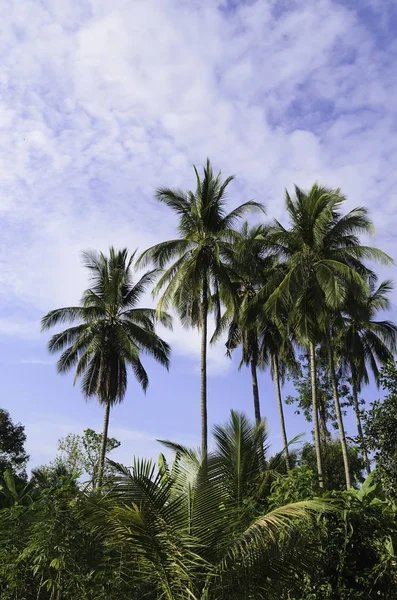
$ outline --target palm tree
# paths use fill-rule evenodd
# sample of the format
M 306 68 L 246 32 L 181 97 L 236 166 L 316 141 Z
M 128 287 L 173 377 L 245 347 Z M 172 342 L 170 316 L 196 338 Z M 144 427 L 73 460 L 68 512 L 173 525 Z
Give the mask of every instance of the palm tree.
M 313 422 L 319 481 L 320 486 L 324 487 L 317 405 L 315 350 L 317 344 L 325 340 L 328 348 L 336 414 L 344 462 L 347 489 L 351 486 L 346 440 L 337 389 L 329 320 L 328 316 L 331 311 L 340 308 L 346 299 L 351 282 L 364 289 L 365 283 L 362 276 L 366 271 L 362 261 L 366 259 L 379 260 L 387 264 L 392 260 L 378 249 L 361 245 L 358 235 L 372 232 L 372 225 L 365 208 L 356 208 L 344 215 L 340 211 L 345 199 L 339 190 L 331 190 L 315 184 L 307 193 L 295 185 L 295 199 L 286 192 L 286 207 L 291 223 L 289 230 L 276 220 L 269 235 L 274 249 L 287 267 L 286 275 L 267 301 L 267 308 L 275 318 L 282 304 L 288 307 L 290 322 L 297 338 L 309 351 L 311 369 Z
M 267 313 L 262 310 L 261 325 L 261 341 L 260 354 L 263 362 L 270 365 L 270 370 L 276 389 L 276 394 L 283 445 L 287 470 L 290 468 L 290 461 L 288 444 L 282 399 L 281 386 L 284 382 L 287 371 L 291 372 L 295 372 L 297 368 L 295 356 L 294 344 L 289 333 L 286 317 L 280 314 L 277 320 L 271 319 Z
M 156 198 L 173 210 L 179 218 L 178 229 L 181 237 L 160 243 L 146 250 L 138 260 L 138 264 L 145 265 L 152 261 L 158 268 L 165 269 L 154 289 L 154 295 L 164 289 L 158 305 L 158 311 L 161 312 L 171 306 L 175 308 L 184 326 L 198 328 L 201 332 L 201 444 L 203 453 L 206 454 L 208 445 L 207 408 L 207 358 L 208 314 L 212 309 L 218 322 L 220 318 L 219 288 L 232 289 L 228 270 L 223 261 L 224 254 L 229 248 L 236 235 L 233 226 L 243 215 L 254 209 L 263 209 L 261 204 L 251 201 L 246 202 L 228 213 L 226 211 L 226 191 L 234 177 L 229 177 L 222 181 L 220 172 L 215 176 L 208 158 L 202 179 L 195 166 L 196 190 L 187 192 L 165 188 L 157 190 Z
M 146 461 L 136 461 L 131 471 L 118 465 L 119 476 L 107 495 L 97 505 L 89 506 L 92 520 L 108 545 L 121 552 L 126 576 L 131 578 L 135 585 L 144 584 L 148 597 L 165 598 L 169 600 L 214 600 L 225 597 L 235 600 L 242 598 L 277 597 L 276 589 L 296 580 L 296 561 L 302 558 L 308 545 L 304 537 L 292 535 L 297 525 L 310 522 L 311 517 L 331 508 L 324 501 L 314 500 L 292 504 L 268 512 L 254 500 L 260 498 L 262 486 L 260 477 L 256 426 L 252 427 L 242 415 L 232 414 L 230 424 L 215 430 L 216 449 L 214 453 L 204 456 L 176 444 L 168 444 L 177 452 L 171 468 L 162 456 L 156 474 L 156 466 Z
M 263 309 L 263 292 L 258 302 L 258 293 L 265 284 L 271 290 L 280 279 L 282 271 L 277 263 L 267 240 L 268 227 L 262 225 L 251 226 L 245 221 L 227 256 L 227 263 L 231 271 L 233 295 L 224 294 L 223 299 L 226 310 L 211 341 L 216 341 L 227 326 L 228 334 L 226 345 L 228 355 L 241 344 L 242 356 L 239 368 L 244 364 L 250 366 L 253 392 L 255 420 L 258 425 L 261 421 L 261 417 L 257 371 L 270 365 L 272 376 L 275 382 L 277 399 L 286 464 L 289 470 L 289 454 L 281 392 L 281 383 L 286 371 L 286 367 L 293 368 L 295 363 L 294 348 L 284 323 L 279 314 L 277 324 Z
M 83 294 L 80 305 L 52 310 L 42 320 L 42 331 L 47 330 L 57 325 L 69 322 L 72 326 L 63 331 L 52 336 L 47 346 L 51 353 L 62 352 L 57 364 L 58 372 L 62 374 L 76 367 L 74 383 L 82 377 L 82 392 L 86 398 L 95 397 L 104 408 L 104 418 L 102 442 L 98 468 L 98 485 L 102 480 L 108 430 L 110 409 L 114 404 L 122 402 L 127 390 L 127 368 L 131 367 L 135 377 L 145 392 L 149 382 L 147 373 L 141 361 L 141 353 L 147 353 L 168 369 L 169 365 L 170 347 L 155 333 L 155 324 L 158 319 L 163 325 L 170 326 L 170 317 L 165 313 L 158 313 L 153 309 L 139 307 L 140 298 L 156 276 L 156 270 L 148 271 L 134 284 L 131 276 L 133 261 L 135 253 L 129 256 L 126 248 L 120 251 L 110 248 L 109 257 L 94 251 L 83 252 L 84 265 L 91 273 L 91 286 Z
M 358 434 L 367 472 L 370 473 L 370 465 L 363 433 L 358 396 L 364 384 L 369 384 L 369 375 L 368 368 L 372 371 L 375 381 L 379 386 L 380 368 L 393 358 L 397 348 L 397 327 L 393 322 L 386 320 L 376 320 L 377 312 L 390 309 L 390 302 L 388 296 L 394 287 L 390 280 L 383 281 L 377 288 L 375 284 L 376 278 L 370 277 L 368 281 L 368 289 L 363 291 L 356 289 L 348 296 L 340 330 L 337 348 L 341 361 L 342 371 L 350 373 L 352 389 L 353 402 Z
M 250 312 L 249 318 L 243 318 L 244 312 L 255 297 L 262 285 L 266 275 L 274 261 L 267 254 L 265 243 L 266 229 L 264 225 L 249 226 L 248 222 L 244 222 L 240 231 L 236 235 L 233 243 L 224 254 L 225 261 L 230 271 L 231 285 L 231 294 L 229 288 L 221 290 L 222 301 L 225 306 L 225 310 L 211 339 L 211 343 L 215 343 L 227 328 L 227 339 L 226 343 L 227 355 L 231 356 L 232 351 L 241 345 L 242 353 L 239 369 L 245 364 L 250 367 L 251 373 L 254 409 L 255 420 L 258 425 L 261 421 L 261 413 L 257 371 L 260 366 L 260 344 L 257 314 Z

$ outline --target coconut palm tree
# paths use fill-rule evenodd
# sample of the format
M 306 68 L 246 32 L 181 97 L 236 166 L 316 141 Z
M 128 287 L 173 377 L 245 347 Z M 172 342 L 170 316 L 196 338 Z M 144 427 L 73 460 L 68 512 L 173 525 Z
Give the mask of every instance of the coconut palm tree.
M 83 294 L 80 305 L 52 310 L 42 320 L 42 331 L 70 322 L 72 326 L 52 336 L 47 346 L 51 353 L 62 352 L 57 364 L 58 372 L 62 374 L 75 368 L 75 382 L 81 377 L 81 389 L 86 398 L 95 397 L 104 408 L 104 419 L 102 441 L 98 470 L 98 485 L 102 482 L 103 470 L 108 430 L 110 409 L 114 404 L 122 402 L 127 390 L 128 367 L 131 367 L 135 377 L 145 392 L 149 382 L 147 373 L 141 361 L 141 353 L 148 354 L 168 369 L 169 365 L 170 347 L 155 333 L 155 324 L 158 319 L 163 325 L 170 326 L 170 317 L 165 313 L 157 312 L 153 309 L 140 307 L 139 303 L 142 295 L 157 275 L 155 270 L 147 271 L 134 285 L 131 274 L 135 253 L 129 256 L 126 248 L 120 251 L 110 248 L 109 256 L 93 251 L 83 252 L 83 263 L 90 273 L 91 285 Z
M 290 468 L 290 460 L 283 405 L 281 387 L 284 382 L 285 378 L 287 372 L 294 373 L 297 369 L 294 344 L 291 333 L 289 331 L 287 320 L 287 316 L 279 314 L 277 320 L 271 319 L 266 311 L 262 310 L 261 313 L 260 338 L 260 355 L 262 364 L 269 364 L 272 378 L 275 384 L 280 426 L 287 470 Z
M 350 374 L 352 388 L 353 406 L 356 418 L 357 429 L 367 473 L 370 474 L 370 464 L 367 453 L 362 427 L 358 395 L 361 391 L 362 386 L 369 383 L 369 370 L 371 371 L 377 385 L 379 385 L 380 368 L 393 358 L 397 348 L 397 326 L 389 320 L 375 320 L 378 312 L 390 309 L 390 302 L 388 296 L 393 288 L 392 282 L 388 280 L 384 281 L 376 288 L 376 278 L 370 277 L 368 281 L 368 289 L 362 290 L 355 289 L 348 296 L 338 338 L 337 349 L 343 374 Z
M 148 597 L 172 600 L 215 600 L 219 598 L 277 598 L 277 588 L 296 580 L 297 561 L 302 561 L 308 546 L 303 533 L 299 536 L 293 535 L 296 525 L 310 522 L 311 517 L 331 507 L 326 502 L 317 500 L 295 503 L 268 512 L 254 500 L 260 498 L 263 487 L 260 476 L 256 426 L 252 427 L 244 416 L 233 413 L 229 425 L 215 429 L 216 452 L 205 456 L 176 444 L 168 444 L 177 452 L 171 468 L 162 456 L 158 468 L 148 461 L 136 461 L 131 471 L 118 465 L 119 475 L 106 496 L 97 504 L 89 507 L 92 520 L 108 545 L 121 552 L 125 569 L 124 576 L 131 578 L 135 585 L 145 585 Z
M 231 356 L 232 351 L 241 346 L 242 352 L 239 370 L 244 365 L 249 366 L 251 371 L 254 410 L 255 420 L 258 425 L 261 421 L 261 413 L 257 371 L 260 365 L 260 346 L 258 322 L 257 316 L 252 310 L 248 318 L 244 318 L 247 308 L 261 288 L 269 270 L 274 264 L 273 259 L 268 255 L 265 243 L 266 229 L 264 225 L 249 226 L 248 222 L 244 222 L 233 243 L 224 254 L 225 261 L 230 271 L 231 289 L 221 289 L 221 295 L 225 310 L 211 339 L 211 343 L 217 342 L 219 338 L 227 329 L 227 339 L 226 343 L 227 355 Z
M 358 235 L 372 232 L 372 224 L 365 208 L 356 208 L 344 215 L 340 212 L 345 199 L 339 190 L 328 189 L 315 184 L 307 193 L 295 185 L 295 198 L 286 193 L 286 209 L 290 219 L 290 225 L 288 229 L 276 220 L 269 234 L 274 251 L 280 256 L 280 261 L 286 263 L 287 271 L 283 279 L 268 299 L 267 308 L 275 319 L 282 305 L 288 309 L 290 323 L 299 342 L 308 348 L 310 358 L 312 386 L 312 406 L 315 443 L 320 487 L 324 486 L 317 403 L 315 349 L 317 344 L 325 340 L 328 348 L 336 414 L 344 462 L 347 489 L 351 486 L 346 440 L 337 389 L 329 319 L 330 311 L 340 308 L 346 299 L 351 282 L 364 289 L 365 283 L 362 275 L 368 271 L 363 264 L 364 259 L 379 260 L 388 265 L 392 260 L 378 249 L 361 245 Z
M 282 277 L 282 269 L 277 262 L 267 241 L 267 227 L 263 225 L 250 226 L 245 221 L 227 256 L 227 263 L 230 268 L 233 288 L 233 295 L 223 294 L 223 299 L 226 309 L 211 341 L 217 340 L 224 329 L 228 329 L 226 346 L 228 355 L 241 344 L 242 356 L 239 368 L 244 364 L 250 366 L 253 392 L 255 420 L 258 425 L 261 421 L 261 417 L 257 370 L 269 366 L 276 386 L 276 392 L 287 470 L 289 467 L 289 454 L 281 392 L 281 385 L 287 366 L 292 369 L 295 363 L 294 348 L 283 319 L 278 315 L 277 323 L 265 312 L 263 304 L 263 292 L 258 302 L 258 293 L 265 284 L 270 291 Z
M 178 228 L 180 237 L 160 243 L 146 250 L 138 260 L 138 264 L 145 265 L 151 262 L 160 269 L 165 269 L 154 289 L 154 294 L 162 293 L 158 306 L 159 313 L 171 306 L 176 310 L 183 324 L 188 327 L 197 327 L 201 333 L 201 444 L 203 453 L 207 452 L 208 441 L 207 410 L 207 355 L 208 315 L 210 311 L 214 311 L 216 320 L 220 320 L 220 287 L 231 290 L 231 284 L 228 270 L 223 261 L 224 254 L 235 237 L 234 225 L 244 214 L 255 209 L 263 210 L 262 205 L 256 202 L 248 201 L 228 213 L 226 209 L 226 191 L 234 177 L 229 177 L 222 181 L 220 171 L 216 176 L 208 158 L 202 179 L 195 166 L 196 184 L 196 191 L 184 191 L 165 188 L 158 190 L 156 196 L 159 201 L 165 204 L 175 212 L 179 219 Z

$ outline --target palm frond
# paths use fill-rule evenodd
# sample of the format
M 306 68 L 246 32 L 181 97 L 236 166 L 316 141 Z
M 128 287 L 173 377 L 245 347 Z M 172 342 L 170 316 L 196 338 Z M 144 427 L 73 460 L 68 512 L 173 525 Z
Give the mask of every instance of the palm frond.
M 133 308 L 140 301 L 141 297 L 146 291 L 149 285 L 151 285 L 155 280 L 158 277 L 159 271 L 158 269 L 153 269 L 145 273 L 144 273 L 137 283 L 131 287 L 122 299 L 122 303 L 125 308 Z
M 164 268 L 167 263 L 177 257 L 179 257 L 188 251 L 192 244 L 190 240 L 180 239 L 175 239 L 173 240 L 169 240 L 155 245 L 149 248 L 142 253 L 136 262 L 136 267 L 145 267 L 152 262 L 157 268 Z
M 170 354 L 171 350 L 169 344 L 164 341 L 155 333 L 134 323 L 128 321 L 124 321 L 123 326 L 118 329 L 118 334 L 122 336 L 126 335 L 131 343 L 136 346 L 142 351 L 152 356 L 155 360 L 168 369 L 170 361 Z
M 223 218 L 220 225 L 220 229 L 227 230 L 233 228 L 237 222 L 247 214 L 253 211 L 259 211 L 266 215 L 266 211 L 262 203 L 250 200 L 235 208 Z
M 102 318 L 104 315 L 103 311 L 95 307 L 86 307 L 77 306 L 73 307 L 68 307 L 52 310 L 43 317 L 41 321 L 41 330 L 45 331 L 59 324 L 74 323 L 77 321 L 91 321 Z

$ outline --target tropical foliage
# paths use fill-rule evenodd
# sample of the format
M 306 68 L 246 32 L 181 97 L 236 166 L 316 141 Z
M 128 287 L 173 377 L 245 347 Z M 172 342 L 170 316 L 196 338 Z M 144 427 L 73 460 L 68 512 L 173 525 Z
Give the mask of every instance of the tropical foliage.
M 95 486 L 98 478 L 98 468 L 102 446 L 102 435 L 89 428 L 84 431 L 82 435 L 69 433 L 66 437 L 60 439 L 58 443 L 58 452 L 53 462 L 51 463 L 50 468 L 65 467 L 67 471 L 77 477 L 88 481 Z M 108 436 L 106 443 L 105 457 L 109 457 L 109 453 L 120 446 L 120 442 L 114 438 Z M 103 473 L 104 478 L 111 476 L 112 472 L 111 464 L 105 461 Z
M 14 424 L 8 411 L 0 408 L 0 475 L 7 469 L 12 469 L 14 473 L 22 477 L 26 476 L 25 468 L 29 458 L 24 448 L 26 437 L 24 427 L 20 424 Z
M 382 401 L 378 400 L 372 403 L 370 409 L 365 415 L 365 422 L 364 426 L 365 436 L 365 441 L 368 449 L 374 453 L 374 457 L 377 465 L 376 479 L 381 482 L 383 488 L 393 499 L 397 501 L 397 365 L 393 362 L 389 362 L 383 370 L 379 378 L 379 382 L 388 393 Z

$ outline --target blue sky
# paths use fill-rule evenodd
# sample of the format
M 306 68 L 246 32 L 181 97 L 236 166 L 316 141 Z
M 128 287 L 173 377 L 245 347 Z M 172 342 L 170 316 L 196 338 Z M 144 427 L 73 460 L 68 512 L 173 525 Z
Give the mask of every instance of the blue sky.
M 348 198 L 347 208 L 362 204 L 370 209 L 377 230 L 374 242 L 396 258 L 397 206 L 397 76 L 396 9 L 393 1 L 269 0 L 230 2 L 211 0 L 112 0 L 9 0 L 0 37 L 0 212 L 1 226 L 0 279 L 0 363 L 2 386 L 1 405 L 25 425 L 33 466 L 52 459 L 60 436 L 90 427 L 100 430 L 103 415 L 94 402 L 86 404 L 69 376 L 59 377 L 46 350 L 46 336 L 39 333 L 39 318 L 51 308 L 76 303 L 87 281 L 78 256 L 85 247 L 105 250 L 111 245 L 141 249 L 175 234 L 174 216 L 153 200 L 153 190 L 160 185 L 190 187 L 193 183 L 191 164 L 201 165 L 207 156 L 226 174 L 238 175 L 230 194 L 230 207 L 252 197 L 266 204 L 268 215 L 283 220 L 283 189 L 296 184 L 305 187 L 316 181 L 342 189 Z M 125 402 L 112 412 L 110 434 L 123 441 L 116 458 L 129 464 L 133 454 L 156 456 L 158 449 L 155 439 L 161 437 L 199 445 L 198 335 L 184 330 L 177 324 L 168 338 L 173 348 L 172 368 L 168 374 L 149 361 L 150 385 L 146 398 L 132 379 Z M 209 422 L 226 421 L 230 407 L 253 414 L 249 374 L 225 358 L 222 344 L 210 350 Z M 280 447 L 274 388 L 268 375 L 260 375 L 262 409 L 269 422 L 274 448 Z M 289 436 L 308 430 L 304 421 L 287 408 Z M 367 399 L 377 397 L 377 390 L 369 389 Z M 395 278 L 395 268 L 380 275 Z

